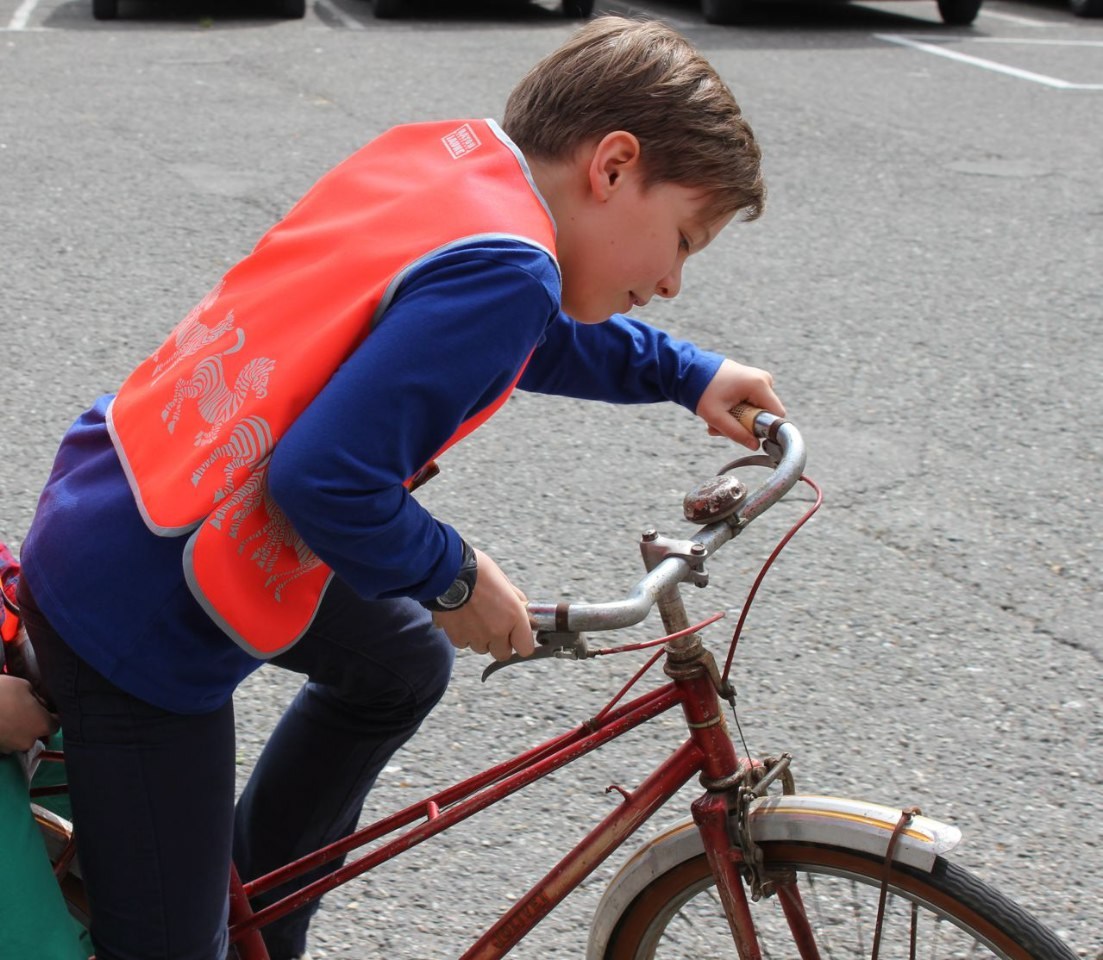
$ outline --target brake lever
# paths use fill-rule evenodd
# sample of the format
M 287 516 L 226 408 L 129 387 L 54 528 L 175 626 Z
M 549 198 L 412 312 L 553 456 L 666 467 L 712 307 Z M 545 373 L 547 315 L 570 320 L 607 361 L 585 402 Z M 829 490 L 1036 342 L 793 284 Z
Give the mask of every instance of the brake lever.
M 527 663 L 546 658 L 556 658 L 582 660 L 591 656 L 586 639 L 581 633 L 571 632 L 548 631 L 536 633 L 537 647 L 532 654 L 523 657 L 515 654 L 505 661 L 496 661 L 485 668 L 481 678 L 484 683 L 495 672 L 508 666 L 520 663 Z
M 781 447 L 774 441 L 768 439 L 762 442 L 761 453 L 749 455 L 728 463 L 720 469 L 719 475 L 723 475 L 733 470 L 747 466 L 761 466 L 773 468 L 777 466 L 783 454 Z

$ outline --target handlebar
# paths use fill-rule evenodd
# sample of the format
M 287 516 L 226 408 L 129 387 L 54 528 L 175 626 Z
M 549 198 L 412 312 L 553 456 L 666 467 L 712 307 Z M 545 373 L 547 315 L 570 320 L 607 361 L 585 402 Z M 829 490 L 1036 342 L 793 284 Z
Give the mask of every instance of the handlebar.
M 740 404 L 732 412 L 746 428 L 765 441 L 763 453 L 737 462 L 767 465 L 773 468 L 769 477 L 746 497 L 732 514 L 701 528 L 694 536 L 684 541 L 664 541 L 665 557 L 657 562 L 624 599 L 600 603 L 528 604 L 530 619 L 537 633 L 568 634 L 624 628 L 641 622 L 663 595 L 680 583 L 695 579 L 706 559 L 784 496 L 800 480 L 805 464 L 805 447 L 799 432 L 791 423 L 766 411 Z M 653 530 L 645 534 L 645 553 L 649 533 L 656 539 Z M 736 465 L 730 463 L 722 472 Z

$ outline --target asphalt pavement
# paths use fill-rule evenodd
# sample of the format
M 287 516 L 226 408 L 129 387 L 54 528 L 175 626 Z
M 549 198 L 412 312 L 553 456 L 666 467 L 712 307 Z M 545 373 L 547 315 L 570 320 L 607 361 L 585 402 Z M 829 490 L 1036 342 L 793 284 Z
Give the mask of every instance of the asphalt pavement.
M 640 315 L 680 335 L 771 371 L 809 450 L 808 472 L 826 491 L 823 509 L 793 540 L 763 585 L 736 660 L 741 725 L 753 752 L 792 751 L 798 788 L 918 806 L 963 828 L 959 859 L 1054 927 L 1083 958 L 1103 954 L 1103 641 L 1100 629 L 1103 263 L 1103 20 L 1076 20 L 1058 0 L 987 2 L 973 28 L 943 27 L 931 1 L 770 7 L 746 27 L 708 27 L 692 3 L 598 3 L 601 9 L 668 18 L 698 44 L 732 86 L 763 145 L 770 203 L 761 222 L 733 226 L 688 266 L 683 294 Z M 0 408 L 0 535 L 18 547 L 63 430 L 96 395 L 111 389 L 323 171 L 375 134 L 397 122 L 453 116 L 498 116 L 512 83 L 573 27 L 537 4 L 424 4 L 407 19 L 376 21 L 366 0 L 312 0 L 304 21 L 276 20 L 259 0 L 220 4 L 123 0 L 118 21 L 94 22 L 87 0 L 0 0 L 0 235 L 3 404 Z M 616 408 L 518 393 L 494 421 L 442 460 L 443 473 L 418 495 L 502 565 L 533 599 L 608 599 L 625 594 L 640 573 L 635 540 L 645 524 L 682 536 L 681 494 L 735 455 L 679 408 Z M 617 800 L 607 785 L 632 786 L 681 736 L 663 722 L 653 734 L 636 736 L 377 874 L 329 896 L 314 928 L 313 958 L 452 957 L 552 864 L 560 840 L 578 836 Z M 463 654 L 446 701 L 388 769 L 365 811 L 377 816 L 593 715 L 637 666 L 630 657 L 509 669 L 481 685 L 482 659 Z M 808 500 L 804 494 L 767 515 L 712 565 L 713 587 L 690 595 L 694 612 L 730 611 L 708 634 L 721 649 L 751 579 Z M 613 859 L 514 951 L 517 958 L 577 957 Z M 242 686 L 237 701 L 242 776 L 296 684 L 267 667 Z M 658 635 L 654 621 L 621 639 Z

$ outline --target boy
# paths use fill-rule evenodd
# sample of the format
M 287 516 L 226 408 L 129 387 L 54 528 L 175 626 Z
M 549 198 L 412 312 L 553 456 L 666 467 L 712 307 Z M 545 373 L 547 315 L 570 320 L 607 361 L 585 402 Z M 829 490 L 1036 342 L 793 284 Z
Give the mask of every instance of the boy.
M 322 178 L 215 287 L 112 398 L 103 398 L 80 418 L 65 438 L 24 548 L 23 610 L 65 731 L 72 800 L 99 959 L 225 956 L 226 880 L 231 854 L 246 880 L 351 832 L 374 777 L 444 694 L 455 646 L 504 658 L 534 648 L 523 595 L 491 560 L 409 496 L 430 460 L 490 416 L 514 388 L 626 403 L 673 400 L 696 412 L 713 432 L 755 446 L 728 411 L 743 400 L 783 414 L 767 373 L 720 358 L 619 314 L 679 291 L 682 266 L 736 216 L 756 217 L 764 200 L 758 148 L 729 90 L 684 40 L 660 24 L 596 20 L 533 69 L 510 95 L 503 124 L 472 120 L 400 127 L 383 134 Z M 276 729 L 234 811 L 232 691 L 265 658 L 308 678 Z M 264 932 L 274 960 L 302 955 L 310 911 L 302 910 Z

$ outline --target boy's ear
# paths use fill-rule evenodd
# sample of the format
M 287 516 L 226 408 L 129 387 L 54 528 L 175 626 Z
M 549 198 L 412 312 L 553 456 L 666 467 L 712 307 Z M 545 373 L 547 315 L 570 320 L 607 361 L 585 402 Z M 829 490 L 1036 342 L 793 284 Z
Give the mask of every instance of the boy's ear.
M 620 130 L 605 135 L 597 144 L 592 154 L 589 169 L 590 188 L 595 198 L 603 202 L 619 189 L 627 177 L 639 171 L 641 148 L 638 140 L 632 133 Z

